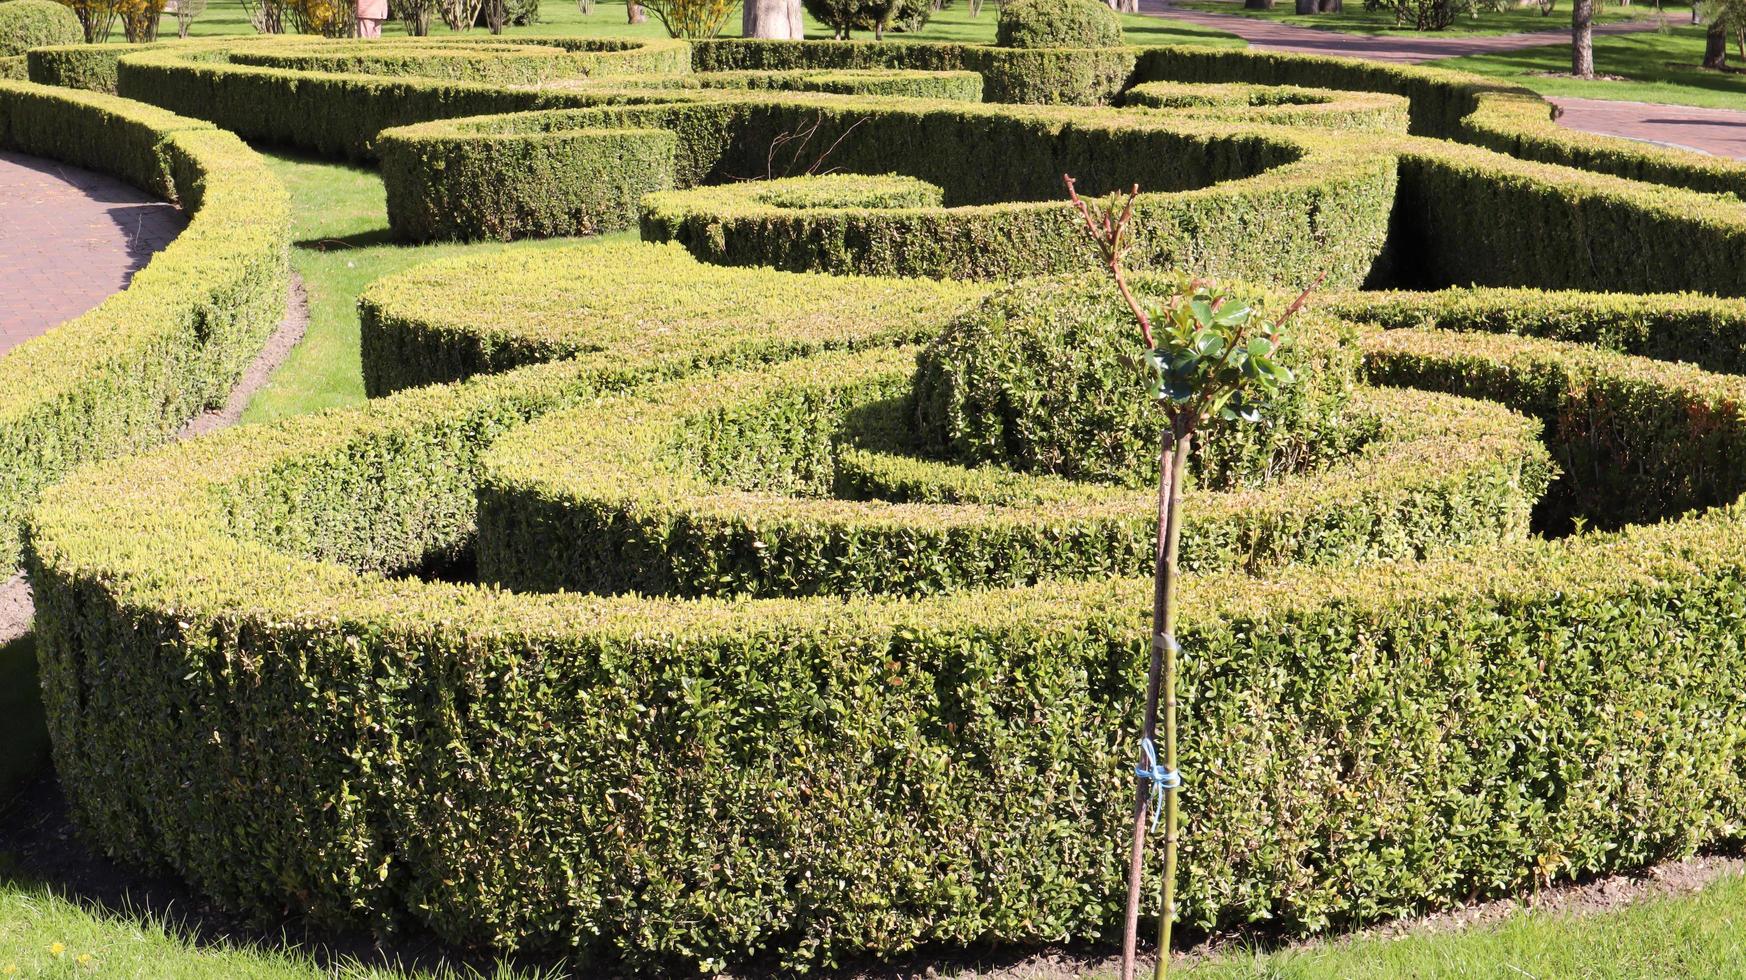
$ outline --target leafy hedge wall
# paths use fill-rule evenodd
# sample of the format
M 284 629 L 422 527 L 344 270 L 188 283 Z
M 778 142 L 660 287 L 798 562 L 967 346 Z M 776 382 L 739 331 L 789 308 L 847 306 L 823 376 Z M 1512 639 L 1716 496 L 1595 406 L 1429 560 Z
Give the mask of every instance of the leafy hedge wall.
M 430 124 L 387 131 L 379 145 L 391 230 L 406 241 L 502 239 L 594 234 L 628 227 L 643 194 L 673 187 L 678 139 L 673 132 L 660 129 L 571 128 L 561 132 L 495 133 L 484 140 L 464 121 L 457 124 Z
M 113 97 L 17 82 L 0 83 L 0 146 L 112 174 L 140 188 L 179 202 L 191 216 L 187 229 L 132 277 L 129 287 L 95 308 L 9 351 L 0 363 L 0 566 L 13 564 L 19 553 L 18 524 L 36 495 L 82 463 L 138 450 L 164 440 L 199 410 L 221 401 L 281 318 L 288 285 L 289 214 L 285 193 L 257 156 L 234 137 L 207 124 Z
M 1133 83 L 1160 80 L 1225 83 L 1248 83 L 1362 90 L 1403 95 L 1410 100 L 1413 133 L 1436 138 L 1471 142 L 1522 158 L 1706 192 L 1746 192 L 1746 164 L 1739 162 L 1561 128 L 1553 122 L 1553 108 L 1533 92 L 1488 78 L 1429 66 L 1387 64 L 1356 59 L 1197 47 L 1144 48 L 1134 72 Z
M 902 399 L 910 350 L 991 290 L 975 281 L 837 276 L 703 263 L 672 243 L 449 259 L 387 278 L 361 298 L 368 407 L 235 430 L 80 471 L 31 510 L 25 541 L 55 760 L 79 823 L 112 852 L 169 867 L 224 904 L 385 928 L 409 919 L 462 946 L 561 949 L 585 968 L 664 975 L 749 968 L 791 973 L 927 947 L 1109 940 L 1119 918 L 1137 697 L 1146 650 L 1143 510 L 1130 491 L 919 456 Z M 1249 491 L 1199 494 L 1184 550 L 1197 571 L 1183 586 L 1184 915 L 1195 924 L 1316 931 L 1643 864 L 1737 837 L 1745 817 L 1746 427 L 1739 302 L 1480 289 L 1332 296 L 1322 315 L 1350 323 L 1364 355 L 1350 451 Z M 395 140 L 459 140 L 459 171 L 484 140 L 554 145 L 585 129 L 669 135 L 673 190 L 650 200 L 703 229 L 686 246 L 765 261 L 816 234 L 814 254 L 863 261 L 848 232 L 910 209 L 942 221 L 993 215 L 955 272 L 1012 261 L 1015 228 L 1047 246 L 1071 230 L 1055 181 L 1070 169 L 1094 192 L 1146 180 L 1145 221 L 1190 215 L 1175 256 L 1198 266 L 1272 240 L 1271 272 L 1301 281 L 1331 252 L 1336 283 L 1623 288 L 1644 284 L 1746 295 L 1742 204 L 1713 191 L 1731 170 L 1667 155 L 1660 188 L 1605 174 L 1663 156 L 1609 157 L 1553 138 L 1538 150 L 1588 171 L 1429 138 L 1479 138 L 1475 113 L 1501 94 L 1444 74 L 1275 55 L 1039 50 L 1012 62 L 967 46 L 706 42 L 693 47 L 694 66 L 763 72 L 835 69 L 977 70 L 999 95 L 1017 67 L 1054 64 L 1093 74 L 1132 58 L 1130 81 L 1374 87 L 1407 99 L 1412 134 L 1272 127 L 1252 116 L 1160 120 L 1160 112 L 618 86 L 525 90 L 412 76 L 334 75 L 230 64 L 221 48 L 144 51 L 120 59 L 120 87 L 322 153 L 366 155 Z M 738 190 L 696 184 L 764 173 L 773 136 L 816 124 L 847 174 Z M 163 143 L 220 139 L 195 129 Z
M 412 917 L 454 943 L 569 949 L 581 963 L 656 973 L 752 965 L 791 971 L 929 945 L 1109 938 L 1122 904 L 1121 856 L 1149 582 L 1071 579 L 898 597 L 752 599 L 513 592 L 419 576 L 486 556 L 481 500 L 593 500 L 701 536 L 700 516 L 723 522 L 714 567 L 756 591 L 806 591 L 804 579 L 752 576 L 753 528 L 784 569 L 819 571 L 818 534 L 777 514 L 847 521 L 819 497 L 833 452 L 863 488 L 913 487 L 921 504 L 890 505 L 919 522 L 945 499 L 1034 500 L 1067 536 L 1089 525 L 1083 497 L 893 459 L 884 443 L 819 439 L 837 424 L 877 436 L 876 417 L 807 391 L 879 391 L 906 355 L 873 351 L 735 373 L 830 348 L 879 347 L 925 336 L 978 287 L 810 276 L 702 266 L 671 247 L 577 247 L 527 257 L 450 259 L 380 283 L 367 301 L 367 364 L 379 379 L 421 360 L 460 375 L 553 356 L 566 360 L 410 390 L 361 408 L 239 429 L 88 471 L 48 494 L 31 519 L 29 557 L 57 765 L 81 823 L 115 852 L 162 861 L 222 901 L 351 921 Z M 1557 540 L 1505 541 L 1502 521 L 1476 550 L 1430 534 L 1423 559 L 1193 575 L 1184 585 L 1185 916 L 1204 926 L 1265 920 L 1309 932 L 1672 856 L 1736 834 L 1746 809 L 1739 759 L 1746 748 L 1746 553 L 1735 496 L 1746 489 L 1739 378 L 1504 333 L 1393 330 L 1365 340 L 1374 378 L 1497 399 L 1501 408 L 1412 391 L 1376 393 L 1428 467 L 1378 465 L 1373 485 L 1409 502 L 1411 536 L 1546 467 L 1514 409 L 1543 419 L 1576 517 L 1674 520 Z M 646 479 L 680 492 L 651 499 L 614 466 L 622 449 Z M 517 548 L 489 559 L 530 568 L 538 553 Z
M 1126 86 L 1135 64 L 1135 48 L 1003 48 L 964 44 L 924 43 L 886 44 L 882 42 L 848 41 L 828 45 L 808 42 L 740 39 L 711 39 L 692 43 L 694 71 L 705 72 L 744 70 L 845 69 L 891 69 L 971 71 L 983 77 L 983 101 L 1013 103 L 1094 105 L 1108 102 Z
M 0 57 L 16 57 L 34 47 L 75 43 L 82 40 L 83 32 L 78 20 L 67 6 L 51 0 L 11 0 L 0 6 Z
M 916 457 L 916 434 L 904 408 L 915 353 L 913 349 L 803 359 L 757 372 L 682 381 L 546 417 L 502 439 L 487 456 L 479 490 L 478 571 L 480 579 L 521 591 L 692 596 L 926 595 L 972 588 L 1024 586 L 1050 579 L 1136 576 L 1151 567 L 1156 500 L 1145 491 L 1065 480 L 951 466 Z M 1497 408 L 1437 396 L 1365 390 L 1346 409 L 1370 428 L 1361 448 L 1324 470 L 1276 478 L 1263 489 L 1194 493 L 1183 566 L 1195 572 L 1412 558 L 1466 544 L 1520 542 L 1551 471 L 1535 423 Z
M 194 46 L 128 55 L 121 65 L 123 89 L 175 110 L 200 113 L 249 136 L 341 155 L 369 156 L 390 125 L 426 120 L 389 168 L 398 227 L 410 238 L 584 231 L 627 223 L 632 198 L 663 185 L 664 174 L 638 150 L 636 178 L 607 187 L 595 176 L 614 166 L 622 139 L 577 141 L 568 129 L 671 129 L 678 135 L 672 193 L 653 196 L 637 217 L 647 237 L 676 239 L 712 261 L 877 274 L 998 277 L 1062 269 L 1078 261 L 1084 248 L 1062 217 L 1055 181 L 1068 170 L 1094 191 L 1139 182 L 1152 192 L 1141 264 L 1191 260 L 1205 271 L 1292 284 L 1328 271 L 1333 285 L 1689 288 L 1729 296 L 1746 292 L 1740 257 L 1746 213 L 1737 199 L 1514 158 L 1445 140 L 1394 136 L 1400 106 L 1320 93 L 1321 105 L 1212 107 L 1169 113 L 971 104 L 631 84 L 625 77 L 575 87 L 518 88 L 421 77 L 332 74 L 244 66 L 227 59 L 304 50 L 270 41 Z M 1168 78 L 1192 82 L 1369 86 L 1406 98 L 1412 133 L 1470 139 L 1479 107 L 1528 95 L 1436 69 L 1193 48 L 1121 49 L 1137 66 L 1122 84 Z M 694 68 L 785 72 L 890 65 L 906 70 L 956 69 L 1000 50 L 948 45 L 860 45 L 719 41 L 693 45 Z M 873 174 L 899 172 L 942 186 L 948 207 L 913 209 L 772 208 L 746 204 L 733 182 L 823 167 Z M 1710 189 L 1730 179 L 1733 166 L 1603 139 L 1611 163 L 1572 151 L 1557 159 Z M 1304 125 L 1314 109 L 1323 123 L 1371 129 L 1361 142 Z M 435 120 L 528 111 L 551 113 L 444 124 Z M 528 166 L 542 176 L 523 189 L 510 174 Z M 1614 165 L 1642 148 L 1641 167 Z
M 114 94 L 117 90 L 118 64 L 120 57 L 137 49 L 120 45 L 71 44 L 63 46 L 49 46 L 38 48 L 26 53 L 28 79 L 37 83 Z
M 635 204 L 600 174 L 621 168 L 641 190 L 666 174 L 657 168 L 622 168 L 619 143 L 576 134 L 602 130 L 663 128 L 678 136 L 673 184 L 722 183 L 685 192 L 653 194 L 640 207 L 644 238 L 677 240 L 709 261 L 806 271 L 955 278 L 994 278 L 1083 267 L 1089 248 L 1058 195 L 1060 172 L 1071 171 L 1091 190 L 1137 182 L 1156 192 L 1141 198 L 1146 235 L 1137 243 L 1136 263 L 1155 266 L 1193 252 L 1206 271 L 1293 283 L 1327 269 L 1333 282 L 1354 286 L 1366 280 L 1381 249 L 1394 197 L 1393 163 L 1312 134 L 1229 135 L 1212 126 L 1122 112 L 930 102 L 855 102 L 821 96 L 724 94 L 661 105 L 615 106 L 435 122 L 380 134 L 392 225 L 412 237 L 431 225 L 426 213 L 451 214 L 453 228 L 527 229 L 561 233 L 615 225 L 625 219 L 589 212 L 573 224 L 547 217 L 576 200 L 612 195 L 613 202 Z M 952 207 L 880 208 L 783 207 L 762 198 L 767 181 L 732 181 L 774 167 L 805 171 L 819 155 L 827 168 L 871 175 L 899 171 L 941 186 Z M 773 154 L 785 134 L 808 132 L 807 148 Z M 534 174 L 528 187 L 501 174 Z

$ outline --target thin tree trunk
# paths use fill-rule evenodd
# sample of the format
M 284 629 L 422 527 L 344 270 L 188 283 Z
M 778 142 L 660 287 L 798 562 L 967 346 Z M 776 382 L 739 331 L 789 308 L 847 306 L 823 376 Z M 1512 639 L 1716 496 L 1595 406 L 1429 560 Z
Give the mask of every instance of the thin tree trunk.
M 630 24 L 638 24 L 643 23 L 646 19 L 646 14 L 641 6 L 633 0 L 627 0 L 627 22 Z
M 751 38 L 789 40 L 801 40 L 803 35 L 799 0 L 745 0 L 742 16 L 742 32 L 744 37 Z
M 1718 17 L 1709 24 L 1706 34 L 1706 44 L 1702 65 L 1704 69 L 1725 70 L 1727 58 L 1727 38 L 1724 25 Z
M 1594 0 L 1575 0 L 1573 7 L 1573 28 L 1572 75 L 1581 78 L 1592 78 L 1594 74 L 1592 35 L 1592 27 Z
M 1173 430 L 1162 443 L 1159 458 L 1158 516 L 1155 549 L 1153 627 L 1142 739 L 1155 742 L 1161 693 L 1166 703 L 1164 769 L 1175 772 L 1175 642 L 1173 633 L 1177 554 L 1182 480 L 1192 434 Z M 1122 980 L 1134 980 L 1139 910 L 1149 801 L 1153 791 L 1151 778 L 1137 775 L 1123 948 Z M 1158 977 L 1167 969 L 1170 922 L 1174 918 L 1175 812 L 1175 790 L 1166 788 L 1166 862 L 1165 905 L 1161 911 Z

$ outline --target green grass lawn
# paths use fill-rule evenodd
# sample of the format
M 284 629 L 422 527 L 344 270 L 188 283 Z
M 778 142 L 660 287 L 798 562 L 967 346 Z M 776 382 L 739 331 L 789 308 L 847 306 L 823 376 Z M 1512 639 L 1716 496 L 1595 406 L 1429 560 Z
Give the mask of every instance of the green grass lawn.
M 1341 12 L 1315 15 L 1298 15 L 1292 0 L 1280 0 L 1272 10 L 1249 10 L 1238 0 L 1176 0 L 1178 6 L 1188 9 L 1255 17 L 1295 26 L 1357 34 L 1431 37 L 1455 35 L 1498 34 L 1553 30 L 1568 30 L 1570 26 L 1570 0 L 1561 0 L 1551 14 L 1542 16 L 1537 7 L 1480 12 L 1475 16 L 1459 16 L 1447 30 L 1437 32 L 1421 32 L 1409 26 L 1398 27 L 1391 9 L 1366 10 L 1362 0 L 1343 3 Z M 1656 12 L 1652 4 L 1620 5 L 1616 3 L 1597 3 L 1596 22 L 1601 23 L 1653 17 Z M 1686 17 L 1689 6 L 1668 7 L 1669 16 Z
M 1593 45 L 1597 72 L 1624 77 L 1624 81 L 1587 81 L 1545 76 L 1547 72 L 1568 72 L 1570 52 L 1568 43 L 1493 54 L 1438 60 L 1435 65 L 1505 78 L 1542 94 L 1740 109 L 1746 108 L 1746 74 L 1705 71 L 1699 67 L 1704 46 L 1704 28 L 1683 24 L 1666 31 L 1614 36 L 1597 36 Z
M 1332 941 L 1274 953 L 1228 953 L 1180 967 L 1172 972 L 1196 980 L 1236 980 L 1240 978 L 1301 978 L 1305 980 L 1392 980 L 1396 978 L 1637 978 L 1746 976 L 1746 880 L 1730 877 L 1692 896 L 1654 898 L 1617 910 L 1577 917 L 1553 913 L 1521 913 L 1504 921 L 1458 932 Z M 39 885 L 0 882 L 0 977 L 148 977 L 166 980 L 216 980 L 235 977 L 275 980 L 433 980 L 480 975 L 470 971 L 369 968 L 351 960 L 325 961 L 297 948 L 191 941 L 157 917 L 104 912 L 59 898 Z M 535 972 L 502 966 L 481 975 L 505 979 L 583 976 L 554 966 Z M 1085 980 L 1109 980 L 1102 970 L 1082 974 Z
M 544 0 L 540 7 L 538 24 L 509 29 L 511 34 L 666 37 L 665 29 L 652 17 L 640 25 L 628 25 L 623 0 L 595 4 L 591 13 L 583 14 L 576 0 Z M 926 28 L 915 35 L 893 34 L 888 39 L 993 43 L 998 11 L 994 2 L 986 3 L 979 17 L 971 17 L 967 0 L 954 0 L 949 8 L 934 14 Z M 1138 15 L 1124 15 L 1123 20 L 1129 43 L 1147 45 L 1197 43 L 1240 45 L 1244 42 L 1224 32 L 1168 19 Z M 192 26 L 191 36 L 204 37 L 253 33 L 240 0 L 212 0 L 207 10 Z M 830 31 L 808 16 L 808 37 L 830 38 Z M 722 36 L 740 36 L 740 20 L 737 11 L 728 21 Z M 384 26 L 384 35 L 405 34 L 397 20 Z M 433 35 L 453 34 L 438 21 L 433 30 Z M 484 38 L 490 35 L 481 29 L 471 32 Z
M 268 153 L 269 165 L 290 190 L 294 204 L 292 266 L 303 280 L 309 302 L 310 322 L 304 339 L 245 410 L 244 422 L 261 421 L 299 413 L 357 404 L 363 401 L 356 299 L 366 285 L 376 278 L 437 257 L 508 249 L 535 250 L 565 243 L 565 239 L 535 240 L 510 244 L 490 243 L 419 246 L 396 245 L 389 237 L 383 184 L 375 171 L 290 155 Z

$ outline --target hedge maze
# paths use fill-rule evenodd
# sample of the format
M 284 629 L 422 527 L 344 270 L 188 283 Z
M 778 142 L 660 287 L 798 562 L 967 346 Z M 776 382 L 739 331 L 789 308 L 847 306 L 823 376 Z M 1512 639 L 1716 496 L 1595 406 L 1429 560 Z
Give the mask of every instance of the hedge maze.
M 24 528 L 56 763 L 80 822 L 117 855 L 168 867 L 228 904 L 380 926 L 410 919 L 456 945 L 557 950 L 626 970 L 808 969 L 928 947 L 1108 938 L 1116 928 L 1149 584 L 1148 413 L 1135 410 L 1120 301 L 1097 281 L 1058 187 L 1064 170 L 1095 192 L 1141 183 L 1139 265 L 1248 279 L 1262 296 L 1327 276 L 1292 359 L 1303 380 L 1271 428 L 1233 432 L 1194 459 L 1183 598 L 1186 921 L 1314 931 L 1648 862 L 1734 836 L 1746 814 L 1746 381 L 1746 168 L 1557 129 L 1533 95 L 1450 72 L 1221 50 L 763 42 L 591 45 L 547 39 L 525 44 L 234 42 L 162 46 L 95 66 L 55 48 L 29 54 L 32 76 L 112 78 L 121 95 L 265 141 L 381 164 L 394 231 L 409 240 L 560 235 L 637 226 L 645 242 L 438 261 L 376 281 L 360 299 L 368 406 L 235 430 L 89 468 L 41 495 Z

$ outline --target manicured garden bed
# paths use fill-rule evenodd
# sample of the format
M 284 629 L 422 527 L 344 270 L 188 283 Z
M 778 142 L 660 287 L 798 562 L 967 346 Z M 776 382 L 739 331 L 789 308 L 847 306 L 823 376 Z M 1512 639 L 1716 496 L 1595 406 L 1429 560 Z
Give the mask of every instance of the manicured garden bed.
M 128 99 L 62 94 L 68 103 L 196 114 L 249 138 L 381 165 L 383 197 L 365 173 L 284 159 L 269 165 L 335 216 L 301 215 L 294 236 L 329 342 L 349 343 L 349 302 L 359 293 L 358 380 L 312 352 L 256 413 L 276 420 L 81 471 L 29 509 L 24 535 L 54 759 L 77 822 L 110 852 L 173 871 L 222 904 L 360 929 L 411 923 L 456 946 L 564 955 L 583 969 L 802 971 L 932 949 L 1107 941 L 1115 927 L 1148 584 L 1149 501 L 1084 458 L 1029 451 L 1038 421 L 1129 433 L 1081 398 L 1029 413 L 956 368 L 986 354 L 998 374 L 1068 377 L 1087 349 L 1049 324 L 1107 321 L 1118 300 L 1074 275 L 1091 261 L 1056 183 L 1069 170 L 1093 193 L 1142 183 L 1134 264 L 1245 278 L 1275 292 L 1323 279 L 1294 361 L 1306 399 L 1228 457 L 1198 456 L 1184 591 L 1185 921 L 1307 934 L 1646 864 L 1731 839 L 1746 810 L 1740 775 L 1742 538 L 1735 501 L 1746 488 L 1746 401 L 1736 357 L 1746 304 L 1745 167 L 1556 129 L 1533 94 L 1446 71 L 1198 48 L 1013 49 L 889 42 L 528 43 L 513 45 L 217 40 L 102 59 L 85 50 L 31 55 L 44 77 L 112 79 Z M 634 228 L 644 240 L 500 247 L 490 240 Z M 391 249 L 388 237 L 486 243 Z

